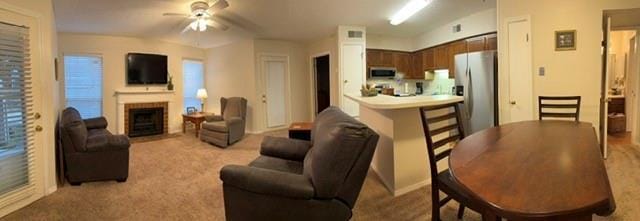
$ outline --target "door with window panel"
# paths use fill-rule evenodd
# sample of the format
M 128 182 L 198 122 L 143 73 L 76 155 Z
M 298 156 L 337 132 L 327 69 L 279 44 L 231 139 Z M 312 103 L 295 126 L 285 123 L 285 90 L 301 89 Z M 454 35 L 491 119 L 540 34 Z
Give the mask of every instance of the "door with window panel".
M 39 81 L 42 62 L 40 58 L 41 54 L 39 26 L 36 18 L 30 16 L 11 9 L 3 8 L 0 4 L 0 217 L 38 199 L 44 195 L 44 159 L 42 147 L 42 137 L 39 132 L 44 129 L 38 124 L 40 106 L 36 104 L 41 103 Z

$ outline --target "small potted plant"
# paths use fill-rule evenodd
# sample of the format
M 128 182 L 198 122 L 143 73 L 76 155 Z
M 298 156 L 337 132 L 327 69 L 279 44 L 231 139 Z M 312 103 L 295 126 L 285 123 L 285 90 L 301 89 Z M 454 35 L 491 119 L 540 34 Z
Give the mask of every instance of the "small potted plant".
M 170 91 L 172 91 L 174 88 L 174 86 L 172 82 L 172 76 L 169 76 L 169 80 L 167 85 L 167 89 Z

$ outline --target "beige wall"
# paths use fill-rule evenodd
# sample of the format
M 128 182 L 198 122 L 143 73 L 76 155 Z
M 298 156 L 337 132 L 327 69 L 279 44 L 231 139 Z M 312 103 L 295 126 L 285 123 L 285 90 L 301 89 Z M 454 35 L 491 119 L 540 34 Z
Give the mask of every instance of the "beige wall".
M 478 12 L 456 20 L 434 29 L 424 31 L 426 32 L 415 38 L 413 45 L 414 50 L 426 48 L 458 39 L 466 38 L 472 36 L 493 32 L 497 31 L 496 22 L 496 9 L 489 9 L 484 11 Z M 461 24 L 462 28 L 461 32 L 455 33 L 452 32 L 452 27 L 457 24 Z M 517 1 L 513 3 L 516 4 L 523 1 Z M 528 1 L 532 3 L 536 1 Z
M 131 90 L 145 90 L 146 86 L 126 86 L 126 66 L 125 62 L 126 54 L 131 52 L 161 54 L 168 56 L 168 70 L 173 79 L 175 93 L 171 95 L 171 104 L 170 109 L 179 111 L 171 111 L 174 113 L 179 113 L 183 112 L 182 78 L 182 60 L 187 58 L 192 59 L 205 60 L 205 50 L 197 48 L 157 40 L 137 38 L 63 33 L 59 33 L 58 37 L 59 53 L 61 59 L 66 54 L 92 54 L 101 56 L 103 63 L 103 114 L 110 123 L 108 129 L 111 131 L 116 131 L 116 119 L 117 109 L 116 98 L 114 95 L 115 91 L 124 89 Z M 169 118 L 169 132 L 177 132 L 181 130 L 181 126 L 182 120 L 180 115 L 176 114 L 172 114 Z M 150 90 L 155 89 L 163 89 L 167 87 L 163 85 L 161 86 L 149 86 Z M 64 61 L 60 59 L 60 66 L 63 66 Z M 61 72 L 62 80 L 65 72 Z M 62 99 L 62 105 L 64 105 L 64 99 Z M 64 96 L 64 92 L 60 95 Z
M 40 98 L 35 98 L 33 102 L 40 102 L 39 106 L 44 107 L 40 110 L 42 118 L 35 123 L 45 128 L 40 134 L 42 137 L 42 145 L 36 146 L 36 164 L 38 168 L 36 174 L 38 179 L 44 179 L 44 186 L 38 185 L 38 193 L 49 194 L 57 190 L 55 171 L 55 128 L 56 122 L 60 108 L 59 103 L 60 98 L 58 94 L 60 83 L 55 80 L 54 75 L 54 59 L 57 52 L 56 37 L 55 19 L 53 15 L 53 7 L 51 1 L 34 0 L 2 0 L 0 3 L 0 10 L 3 14 L 7 10 L 27 16 L 36 16 L 39 36 L 31 36 L 31 38 L 36 38 L 40 45 L 31 45 L 33 50 L 40 50 L 40 54 L 33 54 L 32 67 L 34 71 L 33 75 L 39 87 Z M 4 208 L 0 208 L 0 217 L 8 212 L 23 206 L 23 204 L 16 204 Z
M 573 0 L 557 1 L 553 0 L 523 1 L 498 0 L 498 35 L 499 61 L 505 61 L 506 47 L 507 43 L 506 38 L 505 19 L 512 17 L 530 15 L 531 20 L 532 67 L 534 96 L 545 95 L 582 95 L 581 121 L 591 122 L 597 129 L 599 126 L 599 106 L 601 75 L 601 58 L 602 22 L 603 10 L 607 9 L 640 8 L 640 1 L 628 0 L 601 0 L 597 1 L 585 0 Z M 554 35 L 555 31 L 573 29 L 577 30 L 577 51 L 554 51 Z M 501 121 L 508 121 L 508 86 L 504 81 L 500 81 L 500 97 Z M 508 67 L 505 62 L 500 62 L 499 73 L 499 79 L 509 79 Z M 535 71 L 540 67 L 546 67 L 546 76 L 538 76 Z
M 338 86 L 342 84 L 339 84 L 339 80 L 338 47 L 338 42 L 335 34 L 332 36 L 317 40 L 307 45 L 308 58 L 310 59 L 315 56 L 322 55 L 329 53 L 330 55 L 330 101 L 333 106 L 339 106 Z M 314 88 L 314 82 L 313 76 L 308 84 L 309 84 L 311 104 L 313 106 L 312 110 L 315 110 L 315 104 L 314 99 L 315 92 L 313 92 Z M 311 75 L 313 70 L 309 68 L 309 72 Z
M 388 50 L 407 51 L 414 51 L 415 49 L 413 44 L 414 38 L 408 37 L 398 37 L 388 36 L 376 34 L 367 34 L 366 38 L 367 42 L 366 43 L 366 47 L 370 49 L 384 49 Z
M 247 132 L 256 133 L 266 130 L 264 106 L 263 108 L 260 97 L 262 93 L 263 81 L 260 76 L 261 72 L 260 55 L 283 55 L 289 57 L 289 85 L 291 97 L 290 103 L 291 107 L 291 121 L 310 121 L 310 106 L 308 85 L 309 78 L 306 48 L 300 44 L 283 41 L 261 40 L 244 39 L 223 46 L 206 49 L 206 86 L 209 93 L 209 97 L 206 108 L 220 114 L 220 107 L 219 98 L 224 97 L 238 96 L 245 97 L 248 101 Z
M 255 120 L 257 112 L 256 107 L 257 103 L 256 94 L 255 62 L 254 61 L 254 40 L 246 39 L 222 46 L 218 47 L 210 48 L 206 50 L 206 68 L 205 84 L 208 91 L 209 98 L 207 100 L 206 108 L 210 111 L 220 114 L 220 97 L 245 97 L 248 101 L 247 122 L 246 129 L 250 132 L 256 132 L 258 126 Z
M 289 70 L 290 110 L 290 118 L 291 122 L 309 121 L 311 118 L 311 106 L 309 86 L 308 86 L 311 79 L 309 71 L 309 60 L 307 54 L 306 47 L 301 44 L 284 41 L 266 40 L 255 40 L 255 46 L 256 74 L 261 75 L 261 71 L 260 56 L 265 55 L 278 55 L 287 56 L 289 60 Z M 264 80 L 258 80 L 257 86 L 260 90 L 264 90 Z M 259 122 L 260 127 L 263 131 L 266 127 L 264 117 Z M 260 106 L 260 113 L 265 113 L 264 107 Z M 259 76 L 257 79 L 261 79 Z

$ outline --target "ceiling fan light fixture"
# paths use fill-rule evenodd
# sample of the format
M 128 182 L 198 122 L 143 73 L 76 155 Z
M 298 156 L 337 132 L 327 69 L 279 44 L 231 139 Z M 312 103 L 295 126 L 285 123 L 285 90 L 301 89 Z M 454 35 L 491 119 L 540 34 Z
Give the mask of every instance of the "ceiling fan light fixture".
M 395 26 L 401 24 L 413 15 L 424 8 L 432 2 L 434 0 L 411 0 L 399 11 L 392 16 L 390 20 L 390 24 Z
M 199 23 L 198 25 L 199 31 L 204 32 L 202 31 L 206 31 L 207 27 L 207 24 L 205 20 L 203 19 L 199 19 Z
M 190 23 L 190 28 L 195 31 L 198 29 L 198 20 L 194 20 L 194 21 Z

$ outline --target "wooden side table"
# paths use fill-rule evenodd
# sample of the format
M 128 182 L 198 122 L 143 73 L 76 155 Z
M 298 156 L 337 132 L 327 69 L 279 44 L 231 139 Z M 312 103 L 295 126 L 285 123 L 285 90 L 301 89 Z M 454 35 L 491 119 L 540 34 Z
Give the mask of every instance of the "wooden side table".
M 194 114 L 182 114 L 183 120 L 183 126 L 182 124 L 183 133 L 186 133 L 186 126 L 187 122 L 192 122 L 195 126 L 195 132 L 196 132 L 195 136 L 198 137 L 199 135 L 199 131 L 201 127 L 202 122 L 206 121 L 205 120 L 205 116 L 212 115 L 208 113 L 196 113 Z
M 289 138 L 293 139 L 297 139 L 310 141 L 311 135 L 311 131 L 313 126 L 313 122 L 295 122 L 290 125 L 289 130 Z

